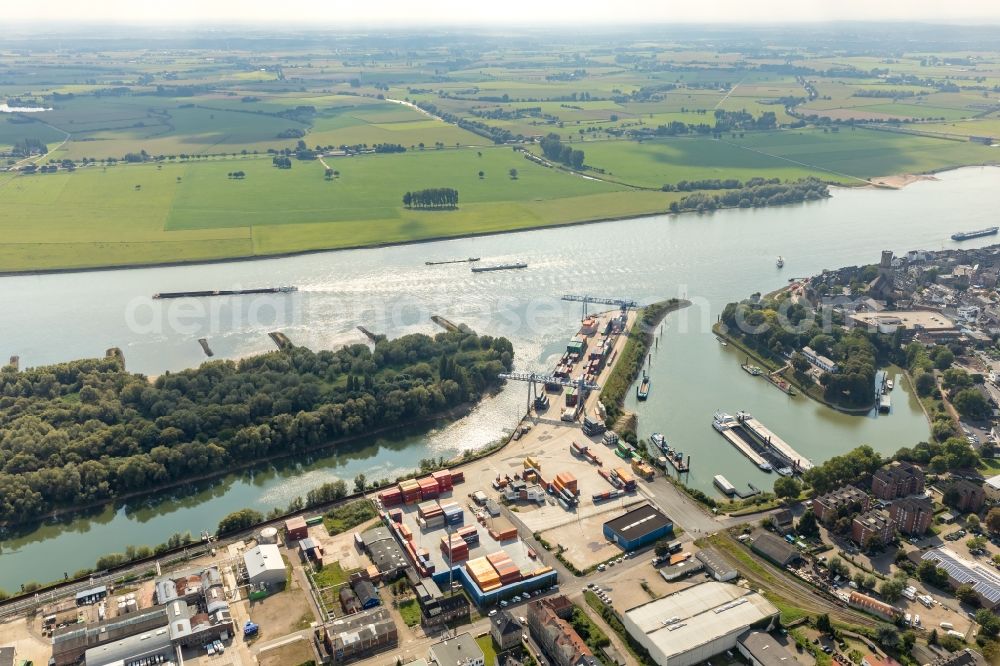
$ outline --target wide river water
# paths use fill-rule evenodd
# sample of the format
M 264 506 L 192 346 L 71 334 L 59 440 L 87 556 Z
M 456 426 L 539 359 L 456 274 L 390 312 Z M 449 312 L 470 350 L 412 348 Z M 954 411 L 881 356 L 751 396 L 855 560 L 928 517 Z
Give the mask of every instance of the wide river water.
M 20 355 L 22 368 L 99 355 L 111 346 L 122 348 L 129 370 L 153 375 L 194 366 L 206 359 L 197 340 L 205 337 L 218 358 L 234 358 L 274 349 L 266 332 L 281 329 L 297 344 L 319 349 L 366 341 L 355 326 L 390 335 L 435 331 L 429 315 L 439 314 L 483 332 L 512 339 L 519 369 L 546 371 L 579 325 L 580 305 L 558 300 L 565 293 L 652 301 L 683 295 L 695 305 L 669 317 L 651 365 L 652 389 L 648 402 L 637 406 L 642 436 L 658 430 L 693 459 L 689 483 L 711 493 L 714 474 L 723 474 L 738 487 L 750 482 L 768 489 L 773 479 L 757 470 L 710 427 L 713 411 L 746 409 L 815 463 L 864 443 L 886 453 L 927 438 L 928 427 L 916 401 L 899 385 L 893 395 L 893 413 L 881 416 L 845 416 L 802 397 L 790 398 L 741 370 L 739 353 L 719 345 L 709 328 L 727 302 L 781 287 L 791 277 L 812 275 L 826 268 L 877 262 L 881 250 L 938 249 L 959 245 L 948 239 L 953 232 L 995 225 L 995 193 L 1000 187 L 1000 168 L 969 168 L 941 174 L 938 181 L 919 181 L 902 190 L 838 189 L 829 200 L 780 208 L 724 211 L 709 215 L 662 216 L 477 238 L 219 264 L 0 278 L 0 357 Z M 273 465 L 46 525 L 0 542 L 0 587 L 15 591 L 25 580 L 51 580 L 93 564 L 98 556 L 134 544 L 157 544 L 174 532 L 212 530 L 222 516 L 243 506 L 267 510 L 334 478 L 388 477 L 416 467 L 421 457 L 449 455 L 489 443 L 516 424 L 525 400 L 526 386 L 514 383 L 480 405 L 469 417 L 423 435 L 405 432 L 356 444 L 312 459 Z M 153 301 L 154 292 L 296 284 L 300 291 L 289 295 Z M 482 256 L 481 265 L 522 260 L 530 265 L 526 270 L 471 274 L 468 264 L 425 266 L 424 261 Z M 969 247 L 990 244 L 996 236 L 961 243 Z M 778 254 L 786 259 L 784 270 L 774 266 Z

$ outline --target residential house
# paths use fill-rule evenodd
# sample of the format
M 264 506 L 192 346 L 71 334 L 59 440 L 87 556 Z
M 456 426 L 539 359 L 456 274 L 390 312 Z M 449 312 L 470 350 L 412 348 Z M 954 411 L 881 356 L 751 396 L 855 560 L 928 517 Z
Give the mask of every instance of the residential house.
M 896 461 L 889 465 L 881 468 L 875 472 L 872 479 L 871 492 L 877 498 L 884 500 L 891 500 L 923 492 L 925 483 L 923 471 L 917 466 L 911 463 L 903 461 Z
M 490 618 L 490 633 L 495 644 L 503 651 L 511 649 L 520 645 L 523 631 L 520 624 L 509 611 L 503 610 Z
M 817 519 L 827 525 L 831 524 L 839 518 L 867 510 L 871 501 L 868 495 L 854 486 L 845 486 L 814 499 L 812 508 Z
M 554 666 L 598 666 L 600 662 L 596 659 L 585 643 L 566 620 L 572 613 L 572 605 L 565 596 L 560 595 L 556 597 L 547 597 L 529 602 L 527 610 L 527 619 L 531 634 Z
M 895 530 L 895 525 L 884 511 L 876 509 L 857 516 L 853 519 L 851 529 L 852 539 L 857 543 L 866 547 L 870 543 L 874 542 L 880 545 L 886 545 L 892 540 Z
M 985 492 L 982 484 L 965 479 L 956 479 L 947 485 L 943 494 L 944 503 L 961 512 L 976 512 L 981 509 L 985 501 Z
M 933 505 L 928 498 L 904 498 L 893 503 L 889 510 L 890 518 L 896 529 L 905 535 L 923 535 L 929 529 L 934 517 Z

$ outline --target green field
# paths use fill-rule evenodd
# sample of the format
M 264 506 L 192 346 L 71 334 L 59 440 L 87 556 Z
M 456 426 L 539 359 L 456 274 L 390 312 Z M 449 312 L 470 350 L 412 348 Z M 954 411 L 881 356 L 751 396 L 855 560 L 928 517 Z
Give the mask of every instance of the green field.
M 536 34 L 512 42 L 507 34 L 477 33 L 458 40 L 447 34 L 408 34 L 403 42 L 362 35 L 324 36 L 262 32 L 221 49 L 165 37 L 154 46 L 138 34 L 96 48 L 89 35 L 65 37 L 58 49 L 14 35 L 0 65 L 0 101 L 53 109 L 23 116 L 0 115 L 0 167 L 60 166 L 57 174 L 0 173 L 0 272 L 211 260 L 384 244 L 513 230 L 661 212 L 684 194 L 657 191 L 682 180 L 817 177 L 835 184 L 862 184 L 875 177 L 997 162 L 994 151 L 966 137 L 1000 135 L 1000 52 L 912 53 L 913 35 L 869 36 L 862 49 L 818 44 L 807 34 L 701 35 L 660 38 L 579 34 L 555 40 Z M 536 139 L 551 133 L 585 153 L 588 170 L 580 174 L 538 166 L 510 147 L 541 153 Z M 461 200 L 456 210 L 406 210 L 400 196 L 410 189 L 455 187 Z M 26 156 L 15 146 L 36 138 L 53 152 Z M 273 153 L 291 155 L 292 169 L 280 170 L 270 164 Z M 403 145 L 407 152 L 372 154 L 375 144 Z M 779 129 L 760 131 L 764 114 L 773 114 Z M 688 134 L 664 136 L 670 123 L 682 123 Z M 444 120 L 409 105 L 432 103 Z M 323 160 L 297 159 L 311 149 L 324 155 Z M 146 162 L 123 164 L 142 152 Z M 781 43 L 781 52 L 756 45 Z M 326 179 L 326 166 L 340 173 Z
M 508 148 L 497 147 L 327 159 L 340 173 L 339 178 L 326 181 L 321 163 L 294 161 L 292 170 L 278 170 L 265 158 L 79 168 L 76 172 L 18 177 L 4 184 L 0 201 L 0 267 L 6 270 L 203 260 L 357 246 L 497 231 L 663 211 L 672 199 L 668 194 L 629 191 L 623 186 L 596 181 L 533 164 Z M 406 210 L 400 200 L 405 191 L 429 187 L 454 187 L 460 191 L 460 208 L 452 211 Z M 244 180 L 229 179 L 227 173 L 240 169 L 247 174 Z M 508 176 L 511 167 L 519 171 L 516 181 Z

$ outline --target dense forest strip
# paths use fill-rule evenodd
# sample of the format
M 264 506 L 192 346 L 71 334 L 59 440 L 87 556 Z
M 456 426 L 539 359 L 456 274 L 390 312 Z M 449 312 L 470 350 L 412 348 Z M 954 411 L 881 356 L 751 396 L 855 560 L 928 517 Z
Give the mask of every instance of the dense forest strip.
M 623 406 L 626 395 L 639 373 L 653 340 L 653 330 L 669 312 L 691 305 L 689 301 L 674 298 L 646 306 L 640 309 L 637 320 L 627 334 L 628 339 L 607 381 L 601 391 L 601 401 L 606 411 L 608 423 L 613 425 L 623 413 Z
M 300 453 L 340 440 L 443 415 L 450 409 L 477 399 L 498 385 L 497 374 L 512 368 L 513 348 L 508 340 L 460 330 L 430 336 L 418 334 L 376 342 L 374 349 L 358 344 L 332 352 L 293 347 L 238 361 L 215 361 L 178 373 L 165 373 L 151 384 L 145 376 L 126 372 L 115 359 L 89 359 L 17 372 L 9 367 L 0 371 L 0 522 L 11 524 L 33 520 L 52 510 L 98 504 L 128 494 L 153 491 L 169 485 L 226 474 L 236 467 L 270 457 Z

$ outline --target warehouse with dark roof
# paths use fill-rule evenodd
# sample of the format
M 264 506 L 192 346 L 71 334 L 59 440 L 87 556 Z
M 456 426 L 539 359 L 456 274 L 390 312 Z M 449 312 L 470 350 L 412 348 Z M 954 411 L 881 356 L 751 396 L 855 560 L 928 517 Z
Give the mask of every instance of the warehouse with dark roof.
M 626 551 L 631 551 L 652 543 L 669 534 L 673 531 L 672 521 L 656 508 L 649 504 L 645 504 L 603 524 L 603 534 L 607 539 L 616 543 Z

